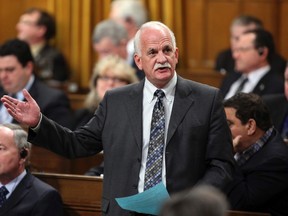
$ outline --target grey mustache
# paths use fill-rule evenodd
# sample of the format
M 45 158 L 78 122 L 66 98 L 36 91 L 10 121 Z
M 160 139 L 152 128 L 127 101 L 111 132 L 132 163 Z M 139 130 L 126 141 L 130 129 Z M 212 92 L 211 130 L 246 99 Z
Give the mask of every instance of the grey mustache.
M 156 70 L 160 68 L 166 67 L 171 68 L 171 65 L 167 62 L 163 64 L 156 63 L 154 66 L 154 70 Z

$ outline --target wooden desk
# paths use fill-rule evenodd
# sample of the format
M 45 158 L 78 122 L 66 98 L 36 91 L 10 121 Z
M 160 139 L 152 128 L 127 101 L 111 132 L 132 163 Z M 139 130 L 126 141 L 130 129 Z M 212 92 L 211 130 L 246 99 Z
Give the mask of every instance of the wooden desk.
M 267 213 L 250 212 L 240 211 L 234 211 L 228 210 L 230 211 L 226 211 L 228 212 L 228 216 L 271 216 L 271 214 Z
M 76 159 L 68 159 L 58 155 L 46 149 L 33 145 L 30 159 L 30 163 L 31 171 L 39 172 L 43 172 L 69 174 L 77 174 L 82 175 L 92 167 L 100 165 L 103 160 L 103 154 L 101 153 L 98 154 L 93 156 Z
M 58 190 L 62 198 L 64 205 L 65 215 L 76 216 L 101 216 L 101 205 L 102 189 L 103 179 L 99 177 L 95 177 L 76 175 L 61 174 L 49 173 L 43 173 L 33 172 L 34 175 L 43 181 L 47 183 Z M 266 213 L 249 212 L 241 211 L 232 211 L 227 211 L 227 216 L 270 216 L 270 214 Z
M 102 187 L 102 178 L 98 177 L 85 176 L 79 175 L 60 174 L 50 173 L 41 173 L 33 172 L 34 175 L 43 181 L 47 183 L 58 190 L 61 195 L 64 205 L 65 215 L 76 216 L 82 215 L 85 216 L 101 216 L 101 209 Z

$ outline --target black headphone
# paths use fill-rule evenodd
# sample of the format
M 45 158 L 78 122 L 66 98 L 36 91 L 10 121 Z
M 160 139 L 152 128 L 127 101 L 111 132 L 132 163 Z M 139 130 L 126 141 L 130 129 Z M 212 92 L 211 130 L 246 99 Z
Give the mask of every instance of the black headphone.
M 24 148 L 22 148 L 20 152 L 20 158 L 26 158 L 28 154 L 28 151 Z
M 263 48 L 258 48 L 258 53 L 261 57 L 264 53 L 264 52 Z

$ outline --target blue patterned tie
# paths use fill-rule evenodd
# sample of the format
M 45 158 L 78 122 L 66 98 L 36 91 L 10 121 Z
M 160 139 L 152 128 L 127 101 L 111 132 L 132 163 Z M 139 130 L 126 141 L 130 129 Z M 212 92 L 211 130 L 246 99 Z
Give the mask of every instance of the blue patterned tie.
M 150 139 L 146 164 L 145 176 L 144 185 L 144 191 L 154 186 L 162 181 L 162 167 L 164 143 L 165 127 L 165 113 L 164 109 L 163 100 L 165 93 L 161 90 L 155 90 L 154 96 L 158 98 L 154 106 L 153 111 L 151 124 Z
M 5 188 L 7 187 L 3 186 L 0 188 L 0 206 L 1 208 L 3 204 L 6 200 L 6 195 L 10 192 Z

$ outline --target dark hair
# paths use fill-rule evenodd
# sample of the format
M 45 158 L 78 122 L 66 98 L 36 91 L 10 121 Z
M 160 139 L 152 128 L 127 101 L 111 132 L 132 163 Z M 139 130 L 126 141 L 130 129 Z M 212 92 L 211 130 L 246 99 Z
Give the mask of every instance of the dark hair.
M 255 29 L 253 30 L 249 30 L 243 33 L 246 34 L 251 33 L 255 35 L 255 39 L 253 42 L 255 48 L 259 51 L 264 48 L 266 47 L 268 50 L 268 54 L 267 59 L 270 64 L 273 56 L 275 52 L 275 47 L 274 40 L 272 35 L 269 31 L 262 29 Z
M 28 62 L 34 62 L 33 58 L 29 45 L 25 42 L 21 40 L 17 39 L 12 39 L 3 43 L 0 47 L 0 56 L 2 57 L 10 55 L 12 55 L 16 57 L 23 67 L 25 67 L 26 66 Z
M 254 119 L 256 123 L 257 127 L 264 131 L 268 130 L 272 125 L 272 120 L 271 122 L 270 114 L 268 108 L 260 96 L 253 93 L 246 93 L 240 92 L 223 102 L 225 108 L 234 108 L 236 111 L 236 117 L 240 120 L 242 124 L 246 124 L 247 123 L 249 119 Z
M 54 17 L 52 15 L 45 11 L 37 8 L 30 8 L 24 12 L 26 14 L 30 14 L 36 12 L 38 12 L 40 16 L 39 17 L 38 22 L 37 20 L 36 25 L 40 26 L 44 26 L 46 27 L 46 31 L 44 35 L 45 39 L 48 40 L 49 40 L 55 36 L 56 32 L 56 25 Z

